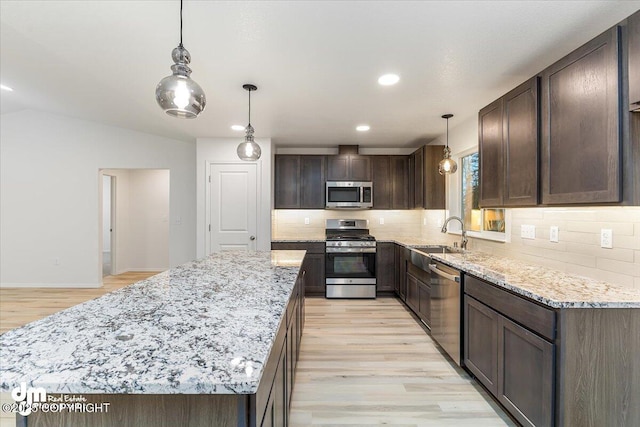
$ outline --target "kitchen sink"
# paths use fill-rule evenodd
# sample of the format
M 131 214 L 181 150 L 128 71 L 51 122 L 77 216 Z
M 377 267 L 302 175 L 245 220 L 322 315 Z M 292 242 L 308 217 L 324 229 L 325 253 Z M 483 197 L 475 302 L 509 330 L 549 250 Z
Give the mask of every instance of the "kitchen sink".
M 443 245 L 421 245 L 423 246 L 417 245 L 419 246 L 412 246 L 410 247 L 424 253 L 440 253 L 444 254 L 449 253 L 461 253 L 463 250 L 449 246 Z

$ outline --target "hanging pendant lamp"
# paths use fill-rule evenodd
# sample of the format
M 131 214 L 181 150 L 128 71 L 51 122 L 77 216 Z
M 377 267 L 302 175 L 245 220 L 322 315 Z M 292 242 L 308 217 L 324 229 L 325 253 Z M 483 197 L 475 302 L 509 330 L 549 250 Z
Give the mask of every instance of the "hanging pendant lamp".
M 439 173 L 442 175 L 455 173 L 457 169 L 457 165 L 455 161 L 451 157 L 451 151 L 448 145 L 449 129 L 448 122 L 449 118 L 453 117 L 453 114 L 446 114 L 441 117 L 447 120 L 447 128 L 446 145 L 444 149 L 444 153 L 443 158 L 439 163 Z
M 160 107 L 169 115 L 180 118 L 195 118 L 204 110 L 206 103 L 206 97 L 204 91 L 195 81 L 190 78 L 191 70 L 188 65 L 191 60 L 190 54 L 184 47 L 182 41 L 182 0 L 180 2 L 180 43 L 172 52 L 172 58 L 175 64 L 171 66 L 173 74 L 162 79 L 156 87 L 156 99 Z
M 237 148 L 237 154 L 240 159 L 246 161 L 254 161 L 259 159 L 261 155 L 261 150 L 259 145 L 254 140 L 254 129 L 250 123 L 251 113 L 251 92 L 257 90 L 257 86 L 250 84 L 244 84 L 243 88 L 249 92 L 249 104 L 248 102 L 249 109 L 248 124 L 246 128 L 246 133 L 244 142 L 240 143 Z

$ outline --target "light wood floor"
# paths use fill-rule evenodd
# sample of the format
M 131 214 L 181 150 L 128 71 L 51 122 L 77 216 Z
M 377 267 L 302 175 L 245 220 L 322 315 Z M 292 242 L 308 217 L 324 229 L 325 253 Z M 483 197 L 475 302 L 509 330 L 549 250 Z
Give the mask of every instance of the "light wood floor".
M 107 276 L 103 278 L 104 287 L 83 289 L 75 288 L 0 288 L 0 334 L 33 321 L 43 318 L 57 312 L 89 300 L 96 298 L 120 288 L 145 279 L 159 272 L 130 272 L 114 276 Z
M 439 351 L 436 345 L 398 300 L 391 298 L 381 298 L 374 300 L 328 300 L 321 298 L 307 298 L 306 322 L 301 345 L 301 354 L 292 398 L 291 415 L 291 427 L 310 426 L 496 426 L 515 425 L 479 386 L 475 385 L 465 372 L 448 361 Z

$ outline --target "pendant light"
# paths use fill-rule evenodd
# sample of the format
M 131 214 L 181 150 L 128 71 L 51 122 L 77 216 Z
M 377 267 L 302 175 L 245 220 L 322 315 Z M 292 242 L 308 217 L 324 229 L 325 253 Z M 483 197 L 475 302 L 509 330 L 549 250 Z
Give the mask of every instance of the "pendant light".
M 453 114 L 446 114 L 441 117 L 447 120 L 447 128 L 446 145 L 444 149 L 444 153 L 443 158 L 439 163 L 439 173 L 442 175 L 455 173 L 457 169 L 457 165 L 455 161 L 451 157 L 451 151 L 448 145 L 449 128 L 448 123 L 449 118 L 453 117 Z
M 180 42 L 178 46 L 174 48 L 171 55 L 174 63 L 171 67 L 173 74 L 162 79 L 156 87 L 156 99 L 160 107 L 169 115 L 180 118 L 195 118 L 204 110 L 206 103 L 205 93 L 202 89 L 195 81 L 190 78 L 191 70 L 188 65 L 191 60 L 190 54 L 184 47 L 182 41 L 182 9 L 183 1 L 180 1 Z
M 261 155 L 261 150 L 259 145 L 254 140 L 254 129 L 250 123 L 251 113 L 251 92 L 257 90 L 257 86 L 250 84 L 244 84 L 243 88 L 249 92 L 249 101 L 248 105 L 249 107 L 248 124 L 246 128 L 246 133 L 244 142 L 240 143 L 237 148 L 237 154 L 240 159 L 246 161 L 254 161 L 259 159 Z

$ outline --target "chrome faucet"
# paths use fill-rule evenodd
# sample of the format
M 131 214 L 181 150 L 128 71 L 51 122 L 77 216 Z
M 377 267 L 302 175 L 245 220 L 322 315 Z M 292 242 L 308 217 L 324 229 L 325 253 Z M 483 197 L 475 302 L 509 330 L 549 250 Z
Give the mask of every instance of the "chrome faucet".
M 460 246 L 462 250 L 466 250 L 466 245 L 467 247 L 468 240 L 466 236 L 466 231 L 464 227 L 464 223 L 462 219 L 460 217 L 456 216 L 451 216 L 445 220 L 444 224 L 441 229 L 442 234 L 447 232 L 447 227 L 448 223 L 452 220 L 456 220 L 460 222 L 461 226 L 461 231 L 462 237 L 461 244 Z

